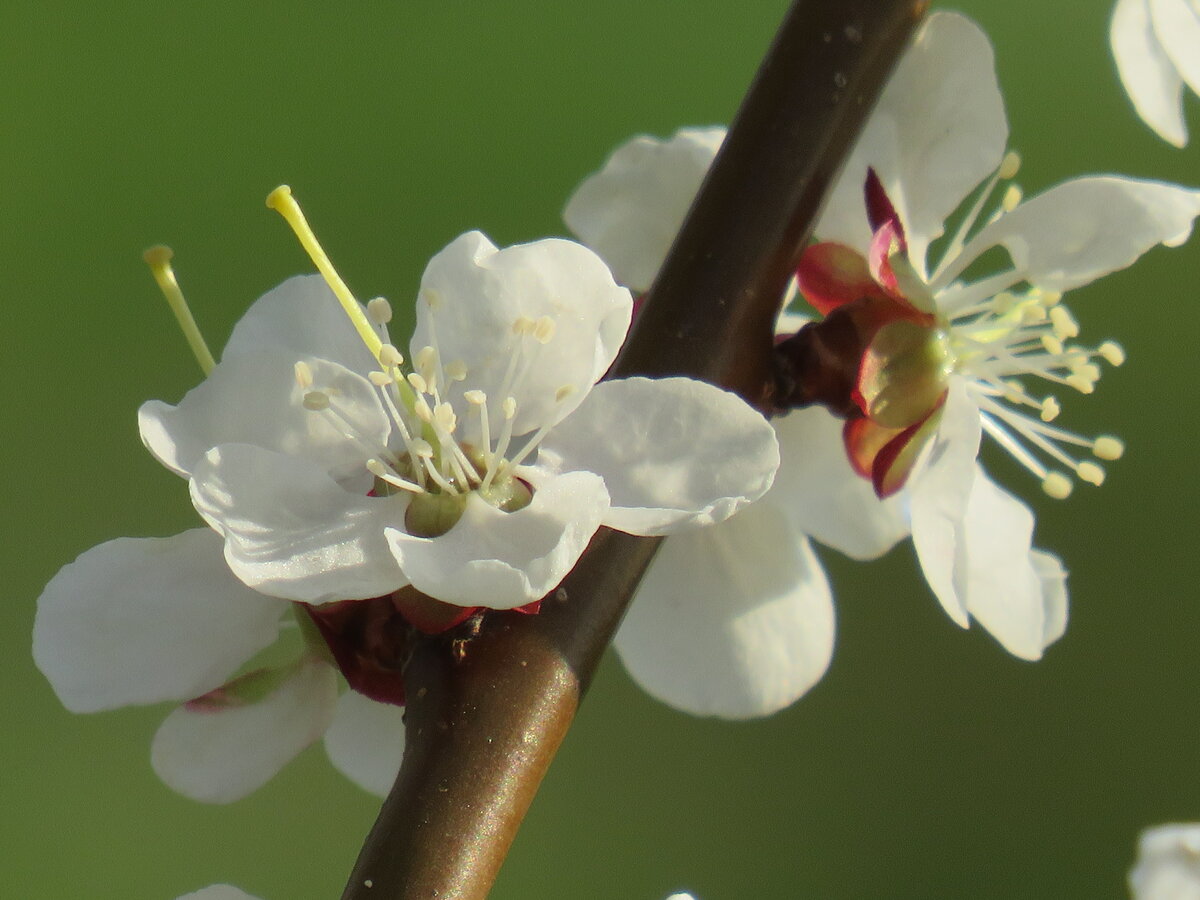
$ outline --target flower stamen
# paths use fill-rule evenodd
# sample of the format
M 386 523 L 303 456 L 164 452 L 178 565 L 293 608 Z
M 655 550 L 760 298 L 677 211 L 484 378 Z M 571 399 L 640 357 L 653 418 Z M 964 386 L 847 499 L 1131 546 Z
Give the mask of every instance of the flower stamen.
M 144 250 L 143 257 L 168 304 L 203 374 L 207 377 L 216 365 L 215 361 L 195 321 L 188 304 L 178 284 L 173 268 L 170 263 L 174 252 L 166 245 L 157 245 Z

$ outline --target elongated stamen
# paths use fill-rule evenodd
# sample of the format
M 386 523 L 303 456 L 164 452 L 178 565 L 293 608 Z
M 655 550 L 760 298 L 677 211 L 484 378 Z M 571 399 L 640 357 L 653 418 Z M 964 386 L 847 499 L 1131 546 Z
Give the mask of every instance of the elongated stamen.
M 528 441 L 523 448 L 508 461 L 508 467 L 514 468 L 521 464 L 536 448 L 542 441 L 557 421 L 551 417 L 546 423 L 542 425 Z M 565 384 L 558 389 L 555 396 L 556 403 L 561 403 L 577 391 L 573 384 Z
M 973 230 L 985 205 L 992 196 L 998 181 L 1014 178 L 1020 168 L 1020 158 L 1018 154 L 1010 151 L 1004 158 L 1000 166 L 989 179 L 986 184 L 978 193 L 974 203 L 963 219 L 951 240 L 947 245 L 934 272 L 929 280 L 935 283 L 950 261 L 954 260 L 962 250 L 968 237 Z
M 143 257 L 166 300 L 196 360 L 205 376 L 211 373 L 216 363 L 196 323 L 185 298 L 179 286 L 173 269 L 170 262 L 173 257 L 173 251 L 165 245 L 157 245 L 144 251 Z
M 426 493 L 425 489 L 419 485 L 401 478 L 392 473 L 380 460 L 373 458 L 366 461 L 366 468 L 372 475 L 390 485 L 402 490 L 418 494 Z
M 289 225 L 314 264 L 336 297 L 364 343 L 377 360 L 383 343 L 371 322 L 348 287 L 336 271 L 308 223 L 299 205 L 292 195 L 290 186 L 282 185 L 271 191 L 266 200 L 266 205 L 280 214 Z
M 515 398 L 510 396 L 503 401 L 502 408 L 504 416 L 504 423 L 492 460 L 489 465 L 480 488 L 486 491 L 490 486 L 492 482 L 505 468 L 505 455 L 511 440 L 517 406 Z

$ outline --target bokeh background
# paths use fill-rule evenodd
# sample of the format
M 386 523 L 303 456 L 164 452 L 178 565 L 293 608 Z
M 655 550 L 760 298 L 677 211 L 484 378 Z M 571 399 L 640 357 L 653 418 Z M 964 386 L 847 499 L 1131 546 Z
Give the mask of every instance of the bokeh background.
M 564 233 L 558 214 L 571 188 L 629 134 L 729 121 L 787 3 L 619 0 L 550 6 L 541 2 L 178 3 L 68 1 L 0 7 L 0 248 L 4 404 L 1 567 L 6 595 L 0 640 L 0 897 L 168 898 L 225 879 L 270 900 L 337 897 L 378 803 L 336 775 L 317 746 L 255 795 L 229 807 L 202 807 L 171 794 L 150 772 L 147 746 L 165 708 L 73 716 L 63 710 L 29 658 L 34 599 L 54 571 L 88 547 L 117 535 L 170 535 L 196 523 L 181 482 L 153 463 L 136 436 L 135 409 L 146 398 L 178 399 L 199 374 L 139 258 L 145 245 L 169 242 L 201 326 L 217 348 L 251 299 L 309 264 L 263 198 L 278 182 L 291 182 L 335 260 L 361 296 L 386 295 L 403 309 L 429 256 L 461 231 L 480 227 L 501 244 Z M 1003 459 L 992 470 L 1039 507 L 1038 543 L 1060 552 L 1072 570 L 1073 619 L 1066 637 L 1037 665 L 1011 659 L 984 634 L 951 625 L 920 580 L 907 544 L 876 565 L 855 565 L 826 553 L 839 596 L 839 645 L 831 673 L 798 705 L 766 721 L 733 724 L 687 718 L 648 700 L 610 658 L 542 790 L 494 892 L 494 898 L 657 898 L 687 886 L 705 900 L 748 898 L 1120 898 L 1138 830 L 1157 821 L 1200 819 L 1200 609 L 1197 604 L 1196 309 L 1200 244 L 1153 251 L 1143 263 L 1073 296 L 1087 338 L 1119 337 L 1131 361 L 1066 409 L 1067 425 L 1126 435 L 1130 451 L 1103 487 L 1055 504 Z M 1118 86 L 1106 45 L 1108 2 L 963 2 L 994 37 L 1025 187 L 1032 192 L 1078 172 L 1113 171 L 1198 183 L 1200 149 L 1172 150 L 1139 124 Z

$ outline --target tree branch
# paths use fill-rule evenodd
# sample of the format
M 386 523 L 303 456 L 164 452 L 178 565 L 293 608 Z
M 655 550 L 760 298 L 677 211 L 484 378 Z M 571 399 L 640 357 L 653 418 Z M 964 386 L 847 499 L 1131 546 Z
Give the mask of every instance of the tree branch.
M 772 376 L 770 361 L 774 321 L 797 254 L 810 236 L 826 192 L 926 6 L 926 0 L 797 0 L 782 24 L 614 368 L 614 375 L 689 375 L 729 388 L 763 409 L 769 405 Z M 479 900 L 485 897 L 598 664 L 660 541 L 602 529 L 558 590 L 544 601 L 539 616 L 489 612 L 473 635 L 459 629 L 417 641 L 404 675 L 408 694 L 405 756 L 398 778 L 360 854 L 342 900 L 378 898 Z

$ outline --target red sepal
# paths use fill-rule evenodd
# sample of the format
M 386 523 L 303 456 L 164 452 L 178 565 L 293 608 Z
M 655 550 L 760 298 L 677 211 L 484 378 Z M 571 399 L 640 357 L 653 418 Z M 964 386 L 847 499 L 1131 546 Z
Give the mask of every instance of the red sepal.
M 855 250 L 839 243 L 825 242 L 809 246 L 802 253 L 796 272 L 799 291 L 808 303 L 824 316 L 842 306 L 866 298 L 887 296 L 873 278 L 867 261 Z

